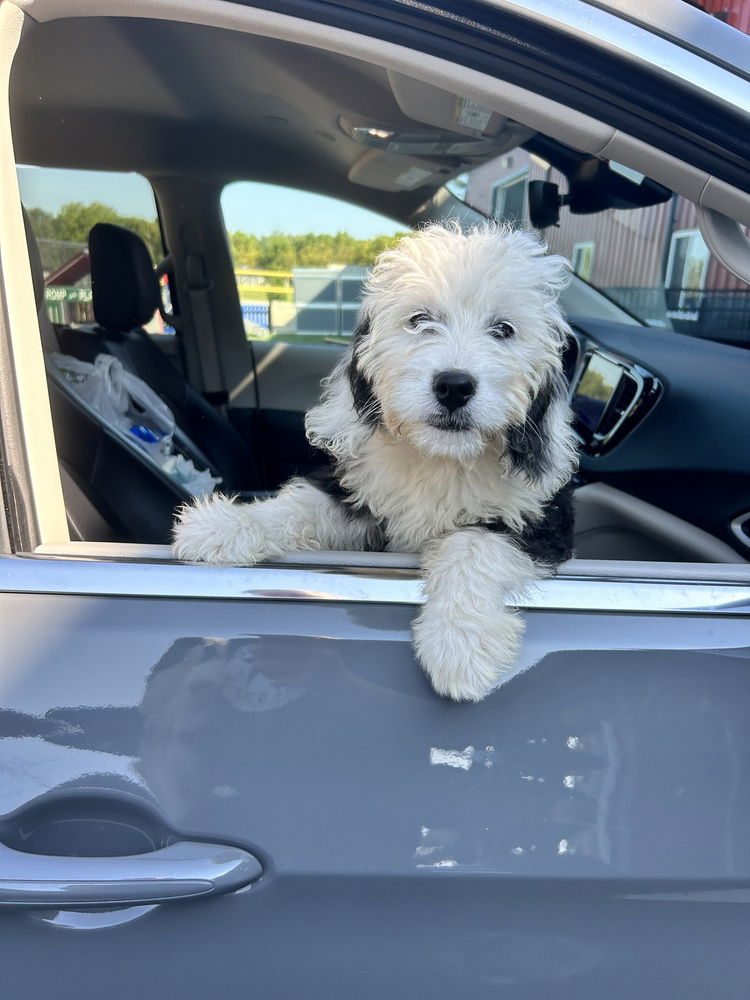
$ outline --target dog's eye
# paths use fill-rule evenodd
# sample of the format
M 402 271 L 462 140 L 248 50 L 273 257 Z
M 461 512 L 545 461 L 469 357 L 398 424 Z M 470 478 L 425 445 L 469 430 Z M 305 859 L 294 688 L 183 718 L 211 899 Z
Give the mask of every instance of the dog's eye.
M 514 326 L 509 322 L 501 320 L 495 320 L 492 324 L 489 329 L 490 334 L 497 339 L 507 339 L 513 336 L 516 332 Z
M 434 322 L 433 317 L 423 311 L 414 312 L 407 320 L 406 325 L 408 329 L 415 330 L 421 327 L 430 325 Z

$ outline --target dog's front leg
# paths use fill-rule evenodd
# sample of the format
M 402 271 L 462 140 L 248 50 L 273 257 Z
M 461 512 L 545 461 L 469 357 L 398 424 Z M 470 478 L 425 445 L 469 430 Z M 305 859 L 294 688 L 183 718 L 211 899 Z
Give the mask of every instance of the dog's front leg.
M 506 599 L 519 595 L 540 573 L 531 559 L 506 536 L 480 528 L 467 528 L 429 543 L 423 554 L 425 604 L 413 627 L 415 653 L 437 693 L 459 701 L 478 701 L 485 697 L 514 665 L 525 626 L 518 612 L 505 606 Z
M 296 479 L 289 482 L 276 497 L 250 503 L 239 503 L 220 494 L 185 506 L 178 513 L 174 528 L 173 552 L 177 558 L 190 562 L 204 562 L 217 565 L 250 565 L 291 551 L 325 549 L 362 549 L 365 544 L 368 526 L 367 520 L 353 515 L 343 505 L 303 479 Z

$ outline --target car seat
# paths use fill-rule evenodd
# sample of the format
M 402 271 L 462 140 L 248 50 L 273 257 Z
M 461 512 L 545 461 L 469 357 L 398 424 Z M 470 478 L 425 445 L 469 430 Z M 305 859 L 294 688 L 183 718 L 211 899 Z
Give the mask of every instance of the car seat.
M 162 544 L 169 542 L 175 508 L 191 498 L 182 486 L 151 461 L 135 442 L 107 424 L 101 415 L 77 396 L 60 373 L 49 367 L 47 378 L 51 410 L 63 490 L 71 537 L 77 540 L 98 541 L 133 541 Z M 56 330 L 49 320 L 44 301 L 44 277 L 38 248 L 28 217 L 24 211 L 27 240 L 43 349 L 46 355 L 61 349 Z M 185 453 L 192 457 L 188 447 Z
M 160 396 L 173 412 L 177 427 L 207 460 L 206 464 L 222 478 L 222 489 L 231 492 L 251 492 L 260 489 L 260 476 L 251 452 L 234 426 L 189 383 L 143 329 L 159 307 L 160 299 L 159 283 L 146 245 L 134 232 L 114 224 L 98 223 L 89 231 L 89 245 L 95 325 L 76 328 L 58 328 L 60 351 L 90 362 L 103 351 L 115 355 L 128 370 L 142 379 Z

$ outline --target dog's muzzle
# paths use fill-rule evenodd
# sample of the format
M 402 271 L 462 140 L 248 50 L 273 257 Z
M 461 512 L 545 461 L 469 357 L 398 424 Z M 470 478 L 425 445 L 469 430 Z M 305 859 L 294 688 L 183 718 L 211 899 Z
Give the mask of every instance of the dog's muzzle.
M 468 372 L 453 370 L 438 373 L 433 380 L 433 394 L 442 407 L 450 413 L 455 411 L 466 405 L 475 393 L 476 389 L 476 381 Z

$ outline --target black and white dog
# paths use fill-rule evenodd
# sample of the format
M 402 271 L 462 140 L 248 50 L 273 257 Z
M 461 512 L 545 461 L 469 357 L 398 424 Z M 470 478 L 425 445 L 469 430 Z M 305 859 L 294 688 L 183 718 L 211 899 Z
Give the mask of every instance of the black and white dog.
M 546 254 L 544 245 L 531 233 L 488 224 L 463 233 L 458 226 L 431 226 L 407 237 L 379 256 L 367 281 L 357 329 L 350 350 L 324 384 L 321 402 L 306 415 L 307 438 L 330 455 L 330 467 L 318 475 L 290 480 L 275 498 L 244 505 L 219 495 L 183 508 L 174 529 L 174 553 L 183 560 L 242 566 L 302 549 L 380 549 L 422 553 L 425 603 L 412 628 L 415 653 L 437 692 L 457 700 L 482 700 L 514 665 L 524 627 L 519 613 L 504 605 L 572 553 L 572 513 L 568 485 L 577 462 L 560 355 L 568 332 L 557 299 L 568 277 L 567 261 Z

